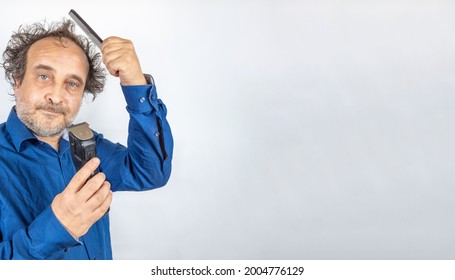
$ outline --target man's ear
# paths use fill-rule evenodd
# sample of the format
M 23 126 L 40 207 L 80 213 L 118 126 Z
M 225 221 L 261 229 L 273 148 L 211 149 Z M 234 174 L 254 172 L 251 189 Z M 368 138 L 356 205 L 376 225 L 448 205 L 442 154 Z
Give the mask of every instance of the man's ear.
M 14 83 L 13 89 L 16 90 L 21 84 L 21 80 L 17 77 L 13 77 Z

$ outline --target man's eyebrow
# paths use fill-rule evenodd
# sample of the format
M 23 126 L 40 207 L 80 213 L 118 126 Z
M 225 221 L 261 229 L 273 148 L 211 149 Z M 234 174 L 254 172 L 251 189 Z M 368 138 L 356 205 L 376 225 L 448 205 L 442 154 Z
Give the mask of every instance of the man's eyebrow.
M 32 68 L 35 70 L 39 70 L 42 69 L 51 71 L 55 71 L 56 70 L 52 67 L 48 65 L 43 64 L 39 64 Z M 68 77 L 77 80 L 82 86 L 84 83 L 84 82 L 82 78 L 75 74 L 70 74 Z
M 36 65 L 38 66 L 33 67 L 34 70 L 38 70 L 42 69 L 52 71 L 56 70 L 55 69 L 48 65 L 40 64 Z

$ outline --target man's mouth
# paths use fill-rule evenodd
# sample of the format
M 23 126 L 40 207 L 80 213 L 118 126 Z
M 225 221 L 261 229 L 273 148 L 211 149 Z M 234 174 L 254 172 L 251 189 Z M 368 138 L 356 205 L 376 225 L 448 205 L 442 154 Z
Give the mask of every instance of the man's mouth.
M 42 106 L 37 108 L 42 111 L 44 113 L 48 115 L 56 116 L 59 115 L 65 115 L 66 113 L 66 112 L 63 108 L 59 108 L 48 106 Z

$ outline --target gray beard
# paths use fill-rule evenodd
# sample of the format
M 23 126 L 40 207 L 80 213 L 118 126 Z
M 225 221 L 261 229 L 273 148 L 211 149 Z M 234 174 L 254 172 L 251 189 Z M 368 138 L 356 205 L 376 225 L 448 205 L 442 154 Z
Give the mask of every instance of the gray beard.
M 63 114 L 65 121 L 60 123 L 53 123 L 53 119 L 47 119 L 44 121 L 38 121 L 34 118 L 33 113 L 34 111 L 28 106 L 23 104 L 17 103 L 15 108 L 18 117 L 24 124 L 28 128 L 38 137 L 49 137 L 58 136 L 62 135 L 65 129 L 71 125 L 74 119 L 76 114 L 70 118 L 66 118 L 68 113 L 63 109 L 52 105 L 48 105 L 39 107 L 40 109 L 45 108 L 52 111 L 58 112 Z

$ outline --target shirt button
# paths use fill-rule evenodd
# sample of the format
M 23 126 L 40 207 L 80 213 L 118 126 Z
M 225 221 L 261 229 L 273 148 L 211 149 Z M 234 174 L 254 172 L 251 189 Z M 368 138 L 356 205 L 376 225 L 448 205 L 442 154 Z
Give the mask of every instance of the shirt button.
M 142 103 L 145 102 L 145 97 L 142 97 L 138 100 Z
M 155 135 L 157 138 L 160 134 L 160 133 L 159 131 L 155 132 L 154 136 Z
M 155 95 L 152 95 L 151 98 L 153 100 L 155 100 L 156 99 Z

